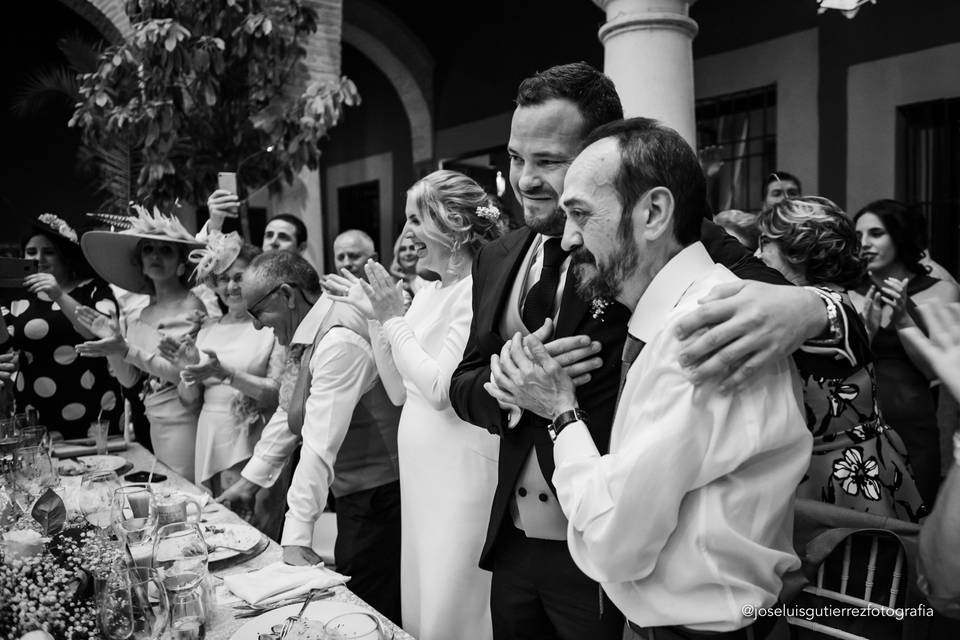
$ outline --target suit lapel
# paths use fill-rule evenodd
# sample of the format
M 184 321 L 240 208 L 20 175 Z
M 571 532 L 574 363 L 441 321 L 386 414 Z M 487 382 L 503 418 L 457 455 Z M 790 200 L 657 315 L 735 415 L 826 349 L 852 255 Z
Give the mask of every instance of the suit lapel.
M 503 242 L 498 248 L 502 253 L 498 267 L 490 276 L 485 291 L 483 306 L 488 311 L 482 329 L 489 333 L 497 334 L 499 322 L 509 298 L 514 282 L 527 251 L 535 236 L 529 229 L 524 228 L 516 231 L 516 236 L 508 239 L 515 242 Z

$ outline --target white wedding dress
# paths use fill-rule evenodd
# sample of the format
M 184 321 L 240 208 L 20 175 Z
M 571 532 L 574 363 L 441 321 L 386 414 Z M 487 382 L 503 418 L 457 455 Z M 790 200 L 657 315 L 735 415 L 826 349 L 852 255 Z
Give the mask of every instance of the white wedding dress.
M 489 599 L 491 574 L 478 567 L 497 479 L 498 439 L 481 428 L 460 420 L 449 403 L 449 386 L 452 373 L 461 360 L 472 320 L 471 293 L 473 279 L 469 276 L 443 289 L 438 282 L 429 284 L 416 295 L 406 316 L 385 322 L 382 335 L 374 336 L 375 352 L 385 386 L 396 402 L 398 385 L 388 357 L 384 363 L 384 350 L 390 349 L 406 393 L 398 434 L 402 516 L 401 577 L 402 620 L 405 630 L 420 640 L 482 640 L 492 638 Z

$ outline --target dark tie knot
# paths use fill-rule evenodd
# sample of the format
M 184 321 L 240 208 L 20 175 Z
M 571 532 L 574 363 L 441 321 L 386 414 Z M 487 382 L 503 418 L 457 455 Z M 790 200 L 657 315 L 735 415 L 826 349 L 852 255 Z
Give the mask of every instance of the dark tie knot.
M 560 238 L 549 238 L 543 242 L 543 257 L 542 264 L 544 269 L 554 269 L 559 268 L 569 253 L 562 248 Z

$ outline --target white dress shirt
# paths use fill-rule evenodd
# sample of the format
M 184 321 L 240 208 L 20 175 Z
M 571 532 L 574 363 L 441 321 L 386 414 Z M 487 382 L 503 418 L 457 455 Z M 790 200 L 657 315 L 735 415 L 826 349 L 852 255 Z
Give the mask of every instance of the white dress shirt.
M 556 469 L 553 478 L 563 510 L 569 520 L 568 543 L 577 566 L 599 583 L 628 619 L 642 627 L 681 625 L 699 631 L 728 631 L 745 627 L 754 620 L 742 616 L 743 605 L 770 606 L 777 601 L 784 573 L 800 566 L 792 545 L 794 492 L 808 465 L 812 443 L 803 418 L 799 381 L 791 358 L 784 358 L 760 370 L 749 387 L 736 395 L 721 395 L 714 384 L 695 387 L 677 361 L 681 345 L 675 335 L 676 324 L 715 284 L 737 280 L 725 267 L 714 264 L 701 243 L 695 243 L 678 254 L 656 275 L 630 318 L 629 333 L 647 344 L 629 371 L 612 429 L 610 454 L 601 456 L 582 421 L 563 429 L 555 444 Z
M 333 327 L 323 337 L 314 350 L 309 362 L 311 383 L 306 405 L 302 434 L 304 447 L 287 496 L 288 507 L 281 542 L 283 546 L 310 546 L 315 521 L 325 506 L 337 454 L 349 427 L 354 410 L 361 396 L 372 388 L 376 380 L 376 370 L 370 346 L 359 334 L 343 327 Z M 263 487 L 272 486 L 296 447 L 299 437 L 287 428 L 287 407 L 279 407 L 266 426 L 250 460 L 241 472 L 243 477 Z M 291 344 L 312 344 L 331 303 L 324 295 L 303 319 L 294 334 Z

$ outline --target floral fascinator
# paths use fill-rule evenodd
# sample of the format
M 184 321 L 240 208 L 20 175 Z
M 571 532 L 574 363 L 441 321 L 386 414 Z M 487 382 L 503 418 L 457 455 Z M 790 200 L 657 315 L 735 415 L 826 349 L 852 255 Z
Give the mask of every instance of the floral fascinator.
M 162 214 L 155 207 L 152 213 L 142 206 L 131 205 L 138 215 L 128 217 L 130 227 L 121 231 L 91 231 L 83 234 L 80 241 L 85 257 L 97 273 L 108 282 L 134 293 L 150 293 L 150 287 L 142 273 L 136 255 L 138 244 L 142 239 L 182 244 L 191 249 L 199 247 L 203 244 L 190 233 L 176 217 Z
M 239 255 L 243 244 L 242 239 L 236 231 L 226 234 L 215 232 L 211 232 L 208 237 L 206 246 L 191 251 L 188 257 L 191 263 L 197 264 L 191 277 L 198 283 L 211 275 L 216 275 L 225 272 Z

